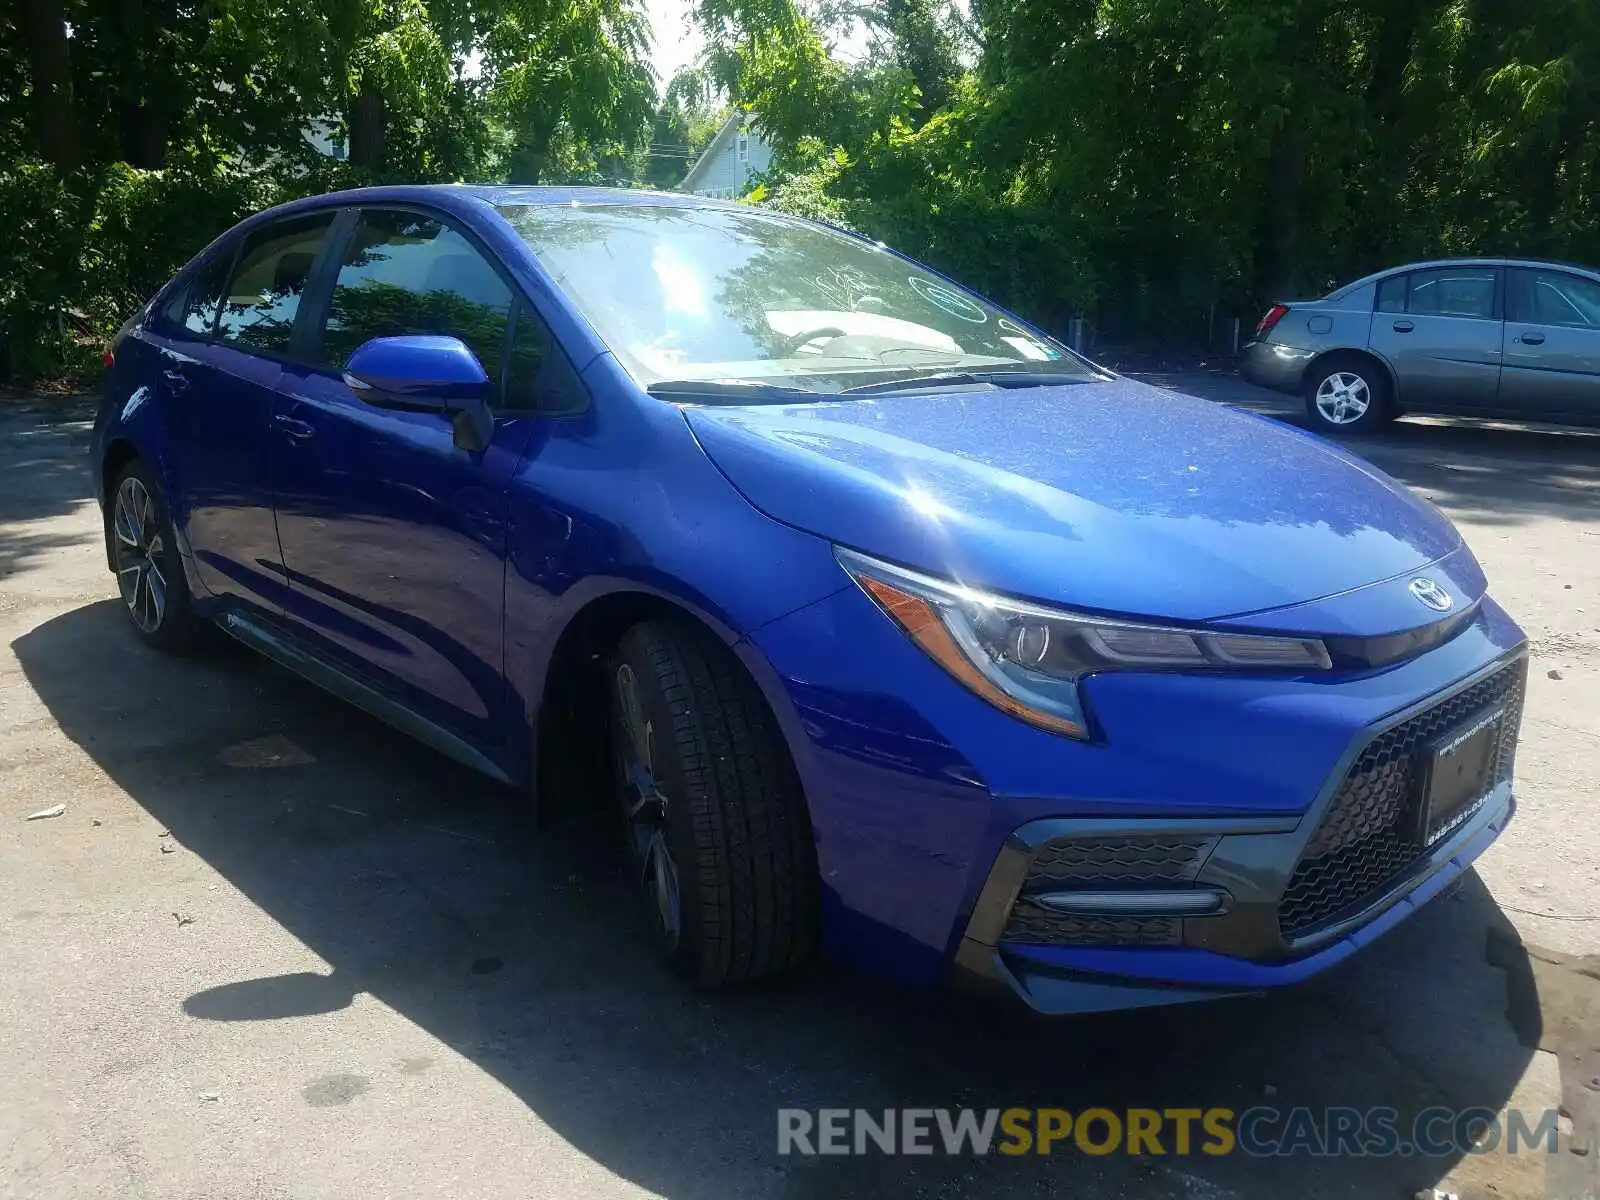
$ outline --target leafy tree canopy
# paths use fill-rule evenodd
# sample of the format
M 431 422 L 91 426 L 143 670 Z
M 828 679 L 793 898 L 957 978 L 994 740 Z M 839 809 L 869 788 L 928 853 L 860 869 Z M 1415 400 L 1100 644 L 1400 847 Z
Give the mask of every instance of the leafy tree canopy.
M 757 192 L 763 201 L 850 223 L 933 262 L 1060 329 L 1072 311 L 1086 312 L 1106 335 L 1126 341 L 1201 343 L 1221 319 L 1415 256 L 1450 253 L 1522 253 L 1600 262 L 1597 169 L 1600 165 L 1600 7 L 1591 0 L 971 0 L 970 7 L 914 0 L 700 0 L 720 79 L 777 143 L 778 165 Z M 859 64 L 838 64 L 822 52 L 852 20 L 869 29 L 869 53 Z
M 1058 330 L 1081 311 L 1106 339 L 1164 345 L 1204 343 L 1228 317 L 1407 258 L 1438 253 L 1523 253 L 1600 262 L 1600 4 L 1592 0 L 696 0 L 704 55 L 672 80 L 654 79 L 641 0 L 27 0 L 0 10 L 0 204 L 0 371 L 47 375 L 95 361 L 102 338 L 178 264 L 245 212 L 284 198 L 359 182 L 474 179 L 676 186 L 735 104 L 749 112 L 776 152 L 748 199 L 852 225 L 916 254 Z M 304 136 L 316 124 L 348 151 L 343 163 L 317 155 Z

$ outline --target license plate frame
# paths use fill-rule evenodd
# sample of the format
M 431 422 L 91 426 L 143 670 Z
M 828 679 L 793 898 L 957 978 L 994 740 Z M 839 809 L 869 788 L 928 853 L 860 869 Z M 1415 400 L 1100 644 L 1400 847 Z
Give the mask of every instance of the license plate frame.
M 1433 739 L 1420 750 L 1418 761 L 1417 841 L 1429 849 L 1473 816 L 1493 791 L 1507 706 L 1503 704 L 1478 712 Z

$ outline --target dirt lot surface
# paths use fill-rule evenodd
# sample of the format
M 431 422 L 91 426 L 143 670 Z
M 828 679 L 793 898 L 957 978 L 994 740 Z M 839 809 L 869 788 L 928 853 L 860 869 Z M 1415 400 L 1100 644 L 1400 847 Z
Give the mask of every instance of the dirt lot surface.
M 1459 524 L 1534 646 L 1515 823 L 1464 883 L 1330 979 L 1266 1000 L 1053 1023 L 1026 1020 L 1013 1008 L 906 994 L 820 968 L 795 981 L 734 996 L 699 995 L 667 977 L 649 960 L 604 830 L 586 825 L 534 837 L 513 793 L 469 774 L 236 647 L 178 661 L 148 653 L 126 630 L 103 559 L 84 455 L 88 428 L 80 405 L 0 404 L 0 963 L 0 1193 L 22 1197 L 816 1197 L 1405 1197 L 1435 1185 L 1472 1197 L 1571 1199 L 1597 1191 L 1592 1107 L 1600 1089 L 1600 1006 L 1593 1006 L 1600 919 L 1600 435 L 1412 420 L 1353 448 L 1434 500 Z M 1333 1159 L 1221 1157 L 779 1158 L 774 1134 L 778 1107 L 1257 1106 L 1569 1108 L 1577 1153 Z M 1220 400 L 1292 416 L 1293 406 L 1219 375 L 1155 379 Z M 23 820 L 58 803 L 61 817 Z

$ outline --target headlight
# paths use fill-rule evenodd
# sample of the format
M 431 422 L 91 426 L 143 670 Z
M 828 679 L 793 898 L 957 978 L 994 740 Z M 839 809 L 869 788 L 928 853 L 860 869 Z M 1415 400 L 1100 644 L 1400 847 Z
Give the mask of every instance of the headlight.
M 1318 639 L 1215 632 L 1109 619 L 1038 606 L 974 590 L 836 547 L 836 559 L 863 589 L 916 643 L 957 680 L 1000 709 L 1047 730 L 1078 738 L 1088 737 L 1088 726 L 1077 681 L 1090 673 L 1113 670 L 1242 671 L 1272 670 L 1288 672 L 1329 669 L 1331 662 L 1326 646 Z

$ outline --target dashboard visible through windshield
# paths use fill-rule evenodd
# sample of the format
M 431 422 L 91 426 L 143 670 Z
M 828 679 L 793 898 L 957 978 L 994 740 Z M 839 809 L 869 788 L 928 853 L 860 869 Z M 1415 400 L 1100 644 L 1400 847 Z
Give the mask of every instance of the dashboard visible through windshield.
M 763 385 L 786 394 L 834 394 L 856 387 L 963 371 L 991 376 L 1014 370 L 1071 381 L 1094 378 L 1094 371 L 1056 342 L 1008 317 L 977 296 L 872 243 L 803 221 L 753 209 L 652 205 L 506 205 L 499 210 L 641 386 L 670 382 L 678 392 L 697 382 L 746 385 L 753 395 Z

